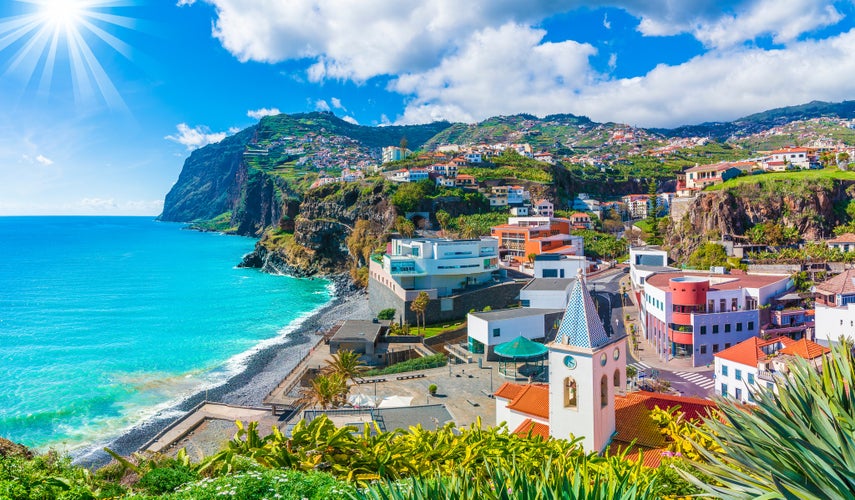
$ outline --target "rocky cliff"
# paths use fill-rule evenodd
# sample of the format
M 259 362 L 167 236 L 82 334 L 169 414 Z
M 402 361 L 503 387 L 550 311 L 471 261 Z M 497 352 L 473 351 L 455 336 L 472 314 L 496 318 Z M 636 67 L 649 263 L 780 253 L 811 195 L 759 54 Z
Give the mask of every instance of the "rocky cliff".
M 372 185 L 348 184 L 331 184 L 308 191 L 297 209 L 298 214 L 293 220 L 293 230 L 282 228 L 265 233 L 253 252 L 245 257 L 242 266 L 257 267 L 269 272 L 282 273 L 300 276 L 319 274 L 336 274 L 346 272 L 348 268 L 348 258 L 346 240 L 359 219 L 369 221 L 372 233 L 379 235 L 389 230 L 394 223 L 397 214 L 388 201 L 388 183 L 378 182 Z
M 844 206 L 855 196 L 855 180 L 835 180 L 818 178 L 810 180 L 800 179 L 769 180 L 744 183 L 731 188 L 701 193 L 691 204 L 681 220 L 672 222 L 665 242 L 672 247 L 672 257 L 682 259 L 711 237 L 744 235 L 746 231 L 758 223 L 772 222 L 796 229 L 805 241 L 819 240 L 830 235 L 835 226 L 844 222 L 845 214 Z
M 211 219 L 230 210 L 239 198 L 241 186 L 237 177 L 242 165 L 243 154 L 246 146 L 254 134 L 255 127 L 250 127 L 217 143 L 195 150 L 185 162 L 177 181 L 166 196 L 163 211 L 159 218 L 164 221 L 183 222 Z

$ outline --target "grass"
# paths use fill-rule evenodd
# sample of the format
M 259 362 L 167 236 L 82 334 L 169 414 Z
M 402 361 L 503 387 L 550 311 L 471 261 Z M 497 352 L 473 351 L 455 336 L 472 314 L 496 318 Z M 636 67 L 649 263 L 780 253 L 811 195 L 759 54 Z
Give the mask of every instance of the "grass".
M 422 331 L 424 332 L 424 337 L 427 338 L 433 337 L 442 333 L 449 331 L 456 330 L 466 325 L 466 321 L 461 321 L 459 322 L 450 324 L 446 323 L 439 324 L 426 326 Z M 411 332 L 413 329 L 411 326 Z
M 750 175 L 742 176 L 732 179 L 720 184 L 710 186 L 705 190 L 710 191 L 729 189 L 742 185 L 755 184 L 770 181 L 806 181 L 808 182 L 826 179 L 833 180 L 851 180 L 855 181 L 855 172 L 846 171 L 842 171 L 835 167 L 818 170 L 790 171 L 782 172 L 773 172 L 755 175 Z

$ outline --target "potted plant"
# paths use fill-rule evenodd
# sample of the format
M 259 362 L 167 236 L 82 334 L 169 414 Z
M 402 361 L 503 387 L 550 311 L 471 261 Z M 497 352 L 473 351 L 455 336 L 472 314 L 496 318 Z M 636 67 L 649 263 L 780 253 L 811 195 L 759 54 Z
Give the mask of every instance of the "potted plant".
M 428 388 L 429 392 L 431 396 L 435 396 L 438 388 L 436 384 L 430 384 Z

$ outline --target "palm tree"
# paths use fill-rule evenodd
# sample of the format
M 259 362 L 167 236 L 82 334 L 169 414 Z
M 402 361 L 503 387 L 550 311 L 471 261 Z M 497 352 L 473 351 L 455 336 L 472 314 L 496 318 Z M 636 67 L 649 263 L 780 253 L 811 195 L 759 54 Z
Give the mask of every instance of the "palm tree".
M 341 375 L 337 373 L 330 373 L 316 376 L 311 382 L 310 387 L 303 388 L 300 400 L 301 402 L 310 406 L 319 406 L 325 409 L 340 406 L 344 401 L 348 390 L 346 379 Z
M 425 313 L 430 301 L 430 295 L 426 292 L 423 291 L 418 294 L 416 298 L 411 304 L 410 309 L 417 314 L 417 327 L 421 333 L 421 328 L 425 326 Z M 419 318 L 421 318 L 421 327 L 419 327 Z
M 332 354 L 330 359 L 326 361 L 327 365 L 323 371 L 327 374 L 336 374 L 341 375 L 344 379 L 353 381 L 358 376 L 367 369 L 364 363 L 360 358 L 359 354 L 347 349 L 341 349 L 336 354 Z

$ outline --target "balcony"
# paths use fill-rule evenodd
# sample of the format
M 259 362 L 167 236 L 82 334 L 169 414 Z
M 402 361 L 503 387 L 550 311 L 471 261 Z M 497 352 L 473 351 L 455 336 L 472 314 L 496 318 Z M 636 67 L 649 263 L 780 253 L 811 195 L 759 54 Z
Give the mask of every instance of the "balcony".
M 668 329 L 669 339 L 673 342 L 680 344 L 693 345 L 693 331 L 691 325 L 684 325 L 670 324 Z

